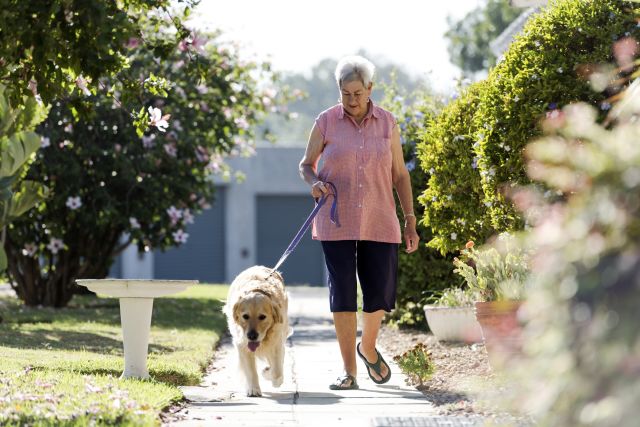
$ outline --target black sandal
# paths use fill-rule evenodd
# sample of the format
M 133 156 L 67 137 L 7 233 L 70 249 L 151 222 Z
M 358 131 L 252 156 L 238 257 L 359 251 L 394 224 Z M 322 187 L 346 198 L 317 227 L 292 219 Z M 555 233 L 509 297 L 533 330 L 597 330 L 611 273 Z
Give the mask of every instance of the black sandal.
M 366 365 L 369 376 L 376 384 L 383 384 L 389 381 L 391 374 L 391 370 L 389 366 L 383 358 L 379 351 L 375 348 L 377 355 L 377 361 L 374 363 L 370 363 L 362 353 L 360 352 L 359 347 L 361 343 L 358 343 L 357 348 L 357 352 L 359 356 L 363 361 Z M 381 365 L 384 364 L 387 368 L 387 375 L 384 377 L 382 377 L 381 370 Z M 382 379 L 378 380 L 372 376 L 371 370 L 372 370 Z
M 357 382 L 355 377 L 349 374 L 345 374 L 342 376 L 338 377 L 334 383 L 328 387 L 332 390 L 354 390 L 359 389 Z

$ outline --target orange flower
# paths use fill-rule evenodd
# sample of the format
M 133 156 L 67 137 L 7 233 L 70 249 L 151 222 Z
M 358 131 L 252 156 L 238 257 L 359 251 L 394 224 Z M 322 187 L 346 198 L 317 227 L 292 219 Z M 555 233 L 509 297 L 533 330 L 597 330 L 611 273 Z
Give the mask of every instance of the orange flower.
M 470 240 L 470 241 L 467 242 L 465 246 L 466 249 L 470 249 L 474 247 L 474 242 Z

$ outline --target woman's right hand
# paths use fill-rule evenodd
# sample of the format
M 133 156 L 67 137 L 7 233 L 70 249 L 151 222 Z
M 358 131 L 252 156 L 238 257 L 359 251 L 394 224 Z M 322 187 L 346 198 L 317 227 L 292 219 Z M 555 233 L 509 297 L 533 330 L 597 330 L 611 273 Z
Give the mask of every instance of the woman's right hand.
M 328 193 L 328 190 L 325 184 L 321 181 L 317 181 L 312 185 L 311 190 L 311 195 L 315 198 L 317 199 L 322 197 L 323 196 Z

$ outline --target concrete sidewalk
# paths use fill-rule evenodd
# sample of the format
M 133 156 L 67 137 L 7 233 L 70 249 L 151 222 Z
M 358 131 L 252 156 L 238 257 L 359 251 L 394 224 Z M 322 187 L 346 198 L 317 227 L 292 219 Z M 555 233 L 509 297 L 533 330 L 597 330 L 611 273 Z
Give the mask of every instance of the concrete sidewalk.
M 169 425 L 200 426 L 321 426 L 325 427 L 342 426 L 356 427 L 367 426 L 478 426 L 477 420 L 436 416 L 434 407 L 416 388 L 405 385 L 405 379 L 390 355 L 381 350 L 392 371 L 392 377 L 389 383 L 379 386 L 369 379 L 364 365 L 359 359 L 358 390 L 346 391 L 330 391 L 328 385 L 341 374 L 342 364 L 328 306 L 328 290 L 324 288 L 303 288 L 289 287 L 290 304 L 289 317 L 295 332 L 289 339 L 285 361 L 285 383 L 278 389 L 273 389 L 269 383 L 261 378 L 263 398 L 249 398 L 245 396 L 235 370 L 235 354 L 230 342 L 224 342 L 216 353 L 211 372 L 205 379 L 202 387 L 182 387 L 185 396 L 191 403 L 176 414 L 186 418 Z

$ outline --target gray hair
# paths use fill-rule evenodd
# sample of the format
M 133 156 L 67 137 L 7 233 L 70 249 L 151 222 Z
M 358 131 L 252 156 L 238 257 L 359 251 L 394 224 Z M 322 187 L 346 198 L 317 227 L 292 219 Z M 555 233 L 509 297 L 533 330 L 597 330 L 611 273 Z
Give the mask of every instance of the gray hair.
M 362 56 L 355 55 L 343 57 L 337 64 L 335 72 L 335 77 L 338 88 L 341 88 L 343 82 L 361 81 L 366 88 L 372 81 L 375 71 L 375 65 Z

